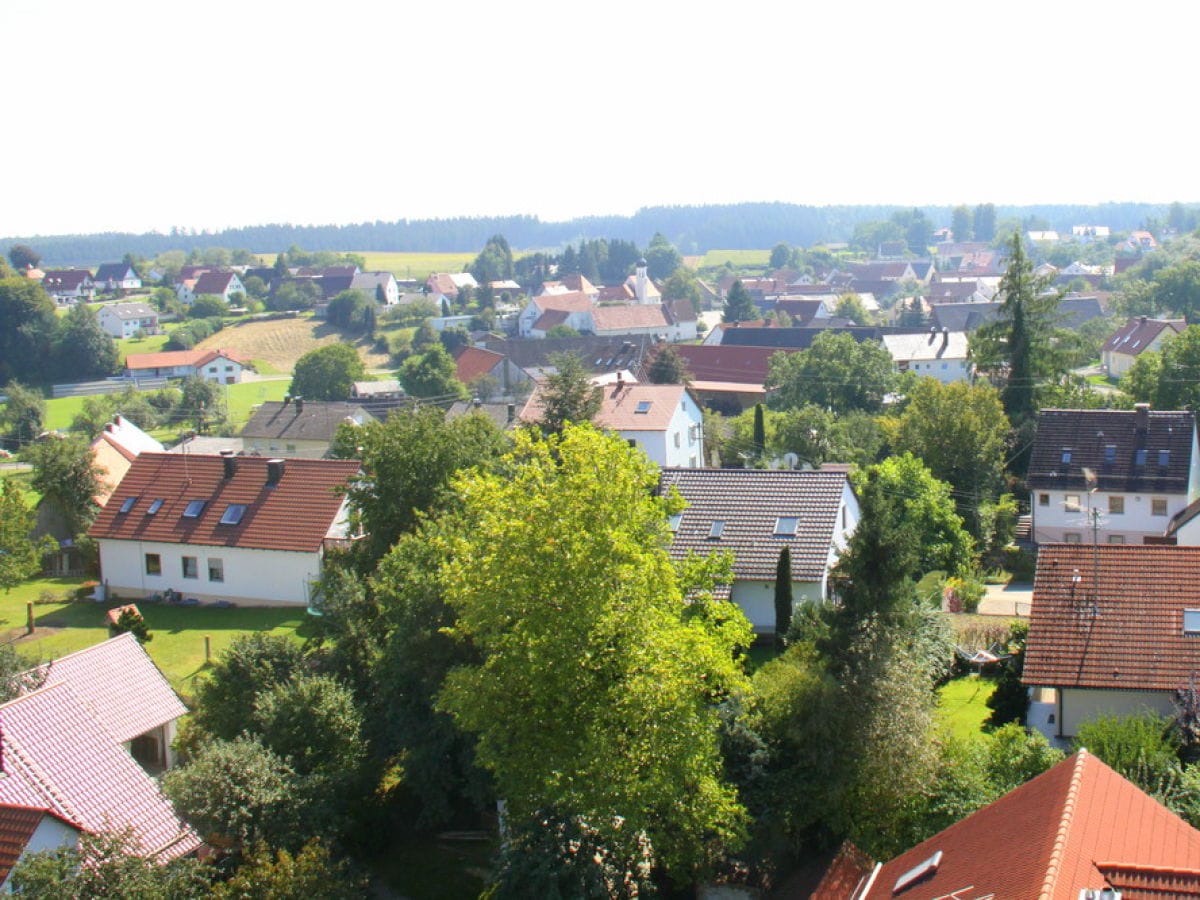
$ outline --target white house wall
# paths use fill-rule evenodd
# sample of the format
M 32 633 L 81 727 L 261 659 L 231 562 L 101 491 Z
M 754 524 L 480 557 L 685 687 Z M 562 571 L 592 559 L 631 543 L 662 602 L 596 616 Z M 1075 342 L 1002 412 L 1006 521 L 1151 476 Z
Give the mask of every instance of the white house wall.
M 316 552 L 275 551 L 213 546 L 101 539 L 99 543 L 101 578 L 108 592 L 117 594 L 122 599 L 136 600 L 172 589 L 189 598 L 195 597 L 203 602 L 227 600 L 246 606 L 306 605 L 309 597 L 309 583 L 317 579 L 321 570 L 321 554 Z M 161 562 L 161 575 L 146 575 L 145 554 L 158 554 Z M 224 571 L 222 581 L 210 581 L 208 561 L 214 558 L 221 559 Z M 183 578 L 182 561 L 186 555 L 197 559 L 197 578 Z
M 28 854 L 70 846 L 77 846 L 80 831 L 49 815 L 43 815 L 37 827 L 22 851 L 12 869 L 16 869 Z M 9 894 L 13 891 L 7 876 L 0 886 L 0 892 Z
M 1080 725 L 1101 716 L 1113 716 L 1126 717 L 1149 711 L 1164 715 L 1173 715 L 1173 709 L 1169 692 L 1155 691 L 1111 690 L 1064 688 L 1059 691 L 1059 733 L 1065 737 L 1076 737 Z
M 743 612 L 752 625 L 755 634 L 775 634 L 774 581 L 736 581 L 732 587 L 730 598 Z M 815 582 L 803 582 L 793 581 L 793 610 L 805 603 L 819 603 L 823 597 L 822 584 Z
M 1095 491 L 1090 497 L 1091 507 L 1100 511 L 1098 538 L 1100 543 L 1142 544 L 1145 536 L 1162 536 L 1172 516 L 1188 506 L 1187 496 L 1180 494 L 1108 492 Z M 1034 541 L 1040 543 L 1067 541 L 1085 543 L 1092 543 L 1092 527 L 1088 509 L 1089 495 L 1086 491 L 1041 490 L 1031 492 L 1031 507 L 1033 511 Z M 1124 497 L 1124 514 L 1114 514 L 1109 512 L 1109 496 Z M 1153 515 L 1154 499 L 1165 501 L 1165 513 Z M 1067 496 L 1077 497 L 1081 507 L 1074 511 L 1067 508 Z

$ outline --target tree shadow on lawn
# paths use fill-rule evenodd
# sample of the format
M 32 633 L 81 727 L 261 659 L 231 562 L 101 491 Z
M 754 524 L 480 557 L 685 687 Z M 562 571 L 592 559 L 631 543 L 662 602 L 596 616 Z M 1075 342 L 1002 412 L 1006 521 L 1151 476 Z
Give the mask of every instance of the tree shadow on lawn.
M 315 625 L 304 609 L 272 607 L 262 608 L 236 607 L 221 608 L 208 606 L 182 607 L 133 601 L 139 608 L 151 632 L 178 634 L 190 631 L 211 631 L 224 630 L 247 631 L 267 631 L 289 628 L 302 638 L 311 637 L 315 632 Z M 35 626 L 39 628 L 95 628 L 107 625 L 106 613 L 112 609 L 125 605 L 125 601 L 102 603 L 79 601 L 50 608 L 35 617 Z

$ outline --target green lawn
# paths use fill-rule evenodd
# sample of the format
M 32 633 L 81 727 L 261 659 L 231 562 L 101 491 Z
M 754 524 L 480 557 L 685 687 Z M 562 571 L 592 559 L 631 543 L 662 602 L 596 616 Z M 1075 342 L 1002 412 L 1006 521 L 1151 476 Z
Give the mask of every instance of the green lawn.
M 44 426 L 47 430 L 54 430 L 65 431 L 69 430 L 74 419 L 82 410 L 83 403 L 87 396 L 55 398 L 46 400 L 46 411 Z
M 134 338 L 116 340 L 122 366 L 128 354 L 153 353 L 163 351 L 171 335 L 165 334 L 151 335 L 141 338 Z
M 204 669 L 204 637 L 209 635 L 214 658 L 239 634 L 264 631 L 304 638 L 311 628 L 311 621 L 303 608 L 233 608 L 191 607 L 138 603 L 153 636 L 145 648 L 179 693 L 191 695 L 193 679 Z M 105 640 L 108 636 L 106 611 L 119 603 L 97 603 L 89 601 L 39 603 L 43 595 L 54 595 L 60 600 L 83 583 L 83 579 L 41 579 L 31 580 L 7 593 L 0 593 L 0 638 L 17 638 L 15 646 L 21 654 L 35 660 L 50 660 Z M 34 600 L 35 632 L 26 636 L 26 602 Z
M 225 430 L 229 433 L 237 433 L 249 419 L 253 408 L 267 401 L 281 401 L 287 393 L 290 386 L 290 379 L 247 382 L 226 386 L 227 396 L 229 427 Z
M 965 739 L 980 733 L 984 722 L 992 711 L 984 705 L 996 687 L 995 680 L 971 674 L 954 679 L 942 687 L 939 692 L 938 719 L 957 737 Z
M 766 267 L 769 263 L 771 250 L 709 250 L 701 260 L 699 268 L 703 269 L 720 267 L 729 261 L 735 268 L 750 267 Z

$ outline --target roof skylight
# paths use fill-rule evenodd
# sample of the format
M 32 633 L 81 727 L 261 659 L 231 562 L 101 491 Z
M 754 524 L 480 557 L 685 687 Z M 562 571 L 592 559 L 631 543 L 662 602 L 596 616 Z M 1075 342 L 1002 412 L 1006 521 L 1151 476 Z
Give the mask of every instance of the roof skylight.
M 710 530 L 709 537 L 713 539 L 720 539 L 722 535 L 725 523 L 724 520 L 714 520 L 711 525 Z
M 119 511 L 120 514 L 126 514 L 133 508 L 136 502 L 137 498 L 135 495 L 127 498 L 123 501 Z
M 247 508 L 245 504 L 229 504 L 222 515 L 219 524 L 224 525 L 234 525 L 239 524 Z
M 649 412 L 652 405 L 652 401 L 639 401 L 635 410 L 635 414 L 645 414 Z
M 198 518 L 201 514 L 206 504 L 206 500 L 193 500 L 189 501 L 182 515 L 183 518 Z
M 774 536 L 795 536 L 798 529 L 799 517 L 777 517 L 774 532 Z
M 147 515 L 154 515 L 160 510 L 164 502 L 163 498 L 155 498 L 152 502 L 146 512 Z

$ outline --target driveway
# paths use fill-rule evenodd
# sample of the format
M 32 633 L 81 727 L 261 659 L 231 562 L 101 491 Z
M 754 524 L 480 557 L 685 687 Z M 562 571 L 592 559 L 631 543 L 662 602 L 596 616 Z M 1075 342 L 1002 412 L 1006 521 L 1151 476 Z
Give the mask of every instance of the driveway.
M 980 602 L 978 614 L 1010 617 L 1029 617 L 1032 598 L 1032 583 L 1011 583 L 1007 585 L 988 585 L 984 598 Z

